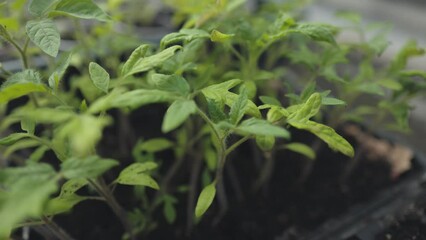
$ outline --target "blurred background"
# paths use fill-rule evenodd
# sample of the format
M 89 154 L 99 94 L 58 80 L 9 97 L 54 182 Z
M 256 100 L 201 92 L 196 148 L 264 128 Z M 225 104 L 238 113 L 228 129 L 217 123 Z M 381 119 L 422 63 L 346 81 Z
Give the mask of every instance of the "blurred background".
M 348 11 L 360 14 L 365 25 L 375 22 L 379 22 L 388 24 L 392 27 L 388 37 L 390 44 L 379 60 L 384 62 L 389 61 L 408 40 L 416 40 L 422 48 L 426 47 L 426 0 L 406 0 L 404 1 L 396 0 L 317 0 L 308 9 L 305 15 L 308 21 L 316 21 L 334 24 L 340 26 L 345 26 L 346 22 L 341 19 L 336 17 L 336 13 L 340 11 Z M 420 96 L 412 102 L 414 109 L 412 113 L 410 122 L 412 129 L 412 133 L 408 135 L 400 135 L 407 143 L 426 153 L 426 96 Z M 409 63 L 409 68 L 426 70 L 426 56 L 413 58 Z M 349 32 L 343 32 L 339 37 L 339 41 L 353 41 L 355 36 Z

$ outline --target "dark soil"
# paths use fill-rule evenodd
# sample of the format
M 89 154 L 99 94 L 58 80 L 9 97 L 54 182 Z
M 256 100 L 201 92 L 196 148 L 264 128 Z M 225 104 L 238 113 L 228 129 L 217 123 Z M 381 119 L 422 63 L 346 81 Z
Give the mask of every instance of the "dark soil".
M 390 167 L 385 161 L 369 161 L 361 158 L 350 173 L 344 178 L 342 173 L 345 172 L 349 163 L 349 159 L 343 155 L 334 153 L 325 146 L 321 147 L 318 160 L 313 163 L 312 170 L 304 182 L 300 180 L 301 174 L 309 162 L 300 155 L 285 151 L 277 153 L 274 171 L 268 186 L 258 192 L 253 191 L 252 185 L 259 173 L 259 166 L 256 166 L 254 157 L 258 155 L 251 144 L 247 144 L 234 154 L 229 161 L 237 174 L 240 189 L 245 197 L 241 200 L 237 200 L 236 191 L 230 179 L 229 174 L 225 174 L 225 186 L 230 207 L 226 214 L 217 225 L 211 224 L 217 216 L 220 208 L 218 201 L 215 201 L 211 208 L 196 227 L 190 239 L 273 239 L 277 236 L 284 236 L 284 239 L 299 239 L 304 235 L 313 231 L 328 220 L 341 215 L 348 211 L 353 205 L 365 203 L 376 195 L 379 191 L 396 183 L 407 176 L 413 174 L 414 170 L 409 171 L 395 180 L 390 177 Z M 183 235 L 175 236 L 173 228 L 180 227 L 175 225 L 168 232 L 161 228 L 151 233 L 150 239 L 189 239 Z M 308 133 L 295 133 L 297 141 L 315 139 Z M 178 208 L 182 208 L 182 214 L 184 214 L 185 205 L 185 199 L 181 199 L 184 201 Z
M 400 218 L 394 221 L 392 225 L 381 233 L 376 236 L 376 240 L 426 240 L 426 219 L 425 208 L 416 208 L 409 211 Z

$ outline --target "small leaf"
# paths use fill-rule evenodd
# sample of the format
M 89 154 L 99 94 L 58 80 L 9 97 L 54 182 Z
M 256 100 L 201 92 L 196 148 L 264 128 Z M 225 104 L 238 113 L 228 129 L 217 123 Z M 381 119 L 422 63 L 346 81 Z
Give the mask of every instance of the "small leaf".
M 34 135 L 35 129 L 35 125 L 36 125 L 34 120 L 27 118 L 25 118 L 21 120 L 21 128 L 22 130 L 27 132 L 29 134 Z
M 26 133 L 13 133 L 8 136 L 0 139 L 0 145 L 10 146 L 18 141 L 23 138 L 28 137 L 28 134 Z
M 149 46 L 148 44 L 143 44 L 134 50 L 131 54 L 128 59 L 124 64 L 121 70 L 121 75 L 123 75 L 123 76 L 127 73 L 131 71 L 131 70 L 139 60 L 146 56 L 150 47 Z
M 242 92 L 239 95 L 237 99 L 233 104 L 230 109 L 229 115 L 230 121 L 233 124 L 238 124 L 243 117 L 246 110 L 246 107 L 248 103 L 248 99 L 247 92 L 244 87 Z
M 216 30 L 213 30 L 210 35 L 210 38 L 212 42 L 224 42 L 228 40 L 234 36 L 236 34 L 225 34 L 220 32 Z
M 0 25 L 0 35 L 5 41 L 10 42 L 12 41 L 12 39 L 9 33 L 6 28 L 6 27 L 1 24 Z
M 175 222 L 176 218 L 176 210 L 173 204 L 169 201 L 165 201 L 163 208 L 163 213 L 168 223 L 171 224 Z
M 91 0 L 60 0 L 54 10 L 50 13 L 54 15 L 58 14 L 63 15 L 68 15 L 79 18 L 86 19 L 95 19 L 101 21 L 106 21 L 111 18 L 100 8 Z
M 160 43 L 160 46 L 162 49 L 169 45 L 182 42 L 187 43 L 188 43 L 196 39 L 207 38 L 211 37 L 209 33 L 201 29 L 181 29 L 179 32 L 175 33 L 170 33 L 163 37 Z
M 114 94 L 105 96 L 104 98 L 100 98 L 91 105 L 89 109 L 89 113 L 97 113 L 112 108 L 137 108 L 149 104 L 153 103 L 170 102 L 178 99 L 179 96 L 169 92 L 165 91 L 157 90 L 141 89 L 137 89 L 120 94 L 116 91 Z
M 197 108 L 196 103 L 192 100 L 178 100 L 174 102 L 173 102 L 167 110 L 166 114 L 165 114 L 162 126 L 162 130 L 165 134 L 166 133 L 180 126 L 191 114 L 195 113 Z
M 328 144 L 329 147 L 333 150 L 338 151 L 350 157 L 354 157 L 354 150 L 350 143 L 338 134 L 335 131 L 335 130 L 325 125 L 311 121 L 305 121 L 301 122 L 295 121 L 287 121 L 290 125 L 296 128 L 306 130 L 314 134 Z
M 333 35 L 336 30 L 336 28 L 330 25 L 320 24 L 305 23 L 301 24 L 298 24 L 296 28 L 290 29 L 289 32 L 298 33 L 300 33 L 307 36 L 316 41 L 321 41 L 330 43 L 334 45 L 337 45 Z
M 82 201 L 87 199 L 86 197 L 80 196 L 73 194 L 72 194 L 65 197 L 58 197 L 48 200 L 46 208 L 43 212 L 44 215 L 51 216 L 70 211 L 75 205 Z
M 182 76 L 176 75 L 153 74 L 148 80 L 149 83 L 157 88 L 157 89 L 165 91 L 174 92 L 178 93 L 184 96 L 188 95 L 190 91 L 190 87 L 188 83 Z
M 150 139 L 146 141 L 142 141 L 141 143 L 138 143 L 136 148 L 141 151 L 145 151 L 148 152 L 153 153 L 165 150 L 170 148 L 174 145 L 171 141 L 164 138 L 153 138 L 155 139 Z
M 267 96 L 260 96 L 259 99 L 263 102 L 261 103 L 273 105 L 281 107 L 282 106 L 280 102 L 280 101 L 275 98 Z
M 88 184 L 88 181 L 84 178 L 75 178 L 69 180 L 62 185 L 60 195 L 59 193 L 59 198 L 66 198 L 73 195 L 77 191 Z
M 5 103 L 16 98 L 26 95 L 33 92 L 46 92 L 47 90 L 46 86 L 41 83 L 41 79 L 39 73 L 33 70 L 29 69 L 21 72 L 16 73 L 9 77 L 2 85 L 0 89 L 0 103 Z
M 143 163 L 135 163 L 127 167 L 123 170 L 121 172 L 119 176 L 116 180 L 116 182 L 125 185 L 138 185 L 150 187 L 154 189 L 159 189 L 157 182 L 148 175 L 147 172 L 156 168 L 157 168 L 157 164 L 153 162 L 147 162 Z
M 384 87 L 393 90 L 398 91 L 402 89 L 403 87 L 397 80 L 389 79 L 381 79 L 383 80 L 379 80 L 378 83 L 379 84 Z
M 60 35 L 58 30 L 55 24 L 52 20 L 48 19 L 44 19 L 42 20 L 35 20 L 27 22 L 26 27 L 26 31 L 28 36 L 34 44 L 38 46 L 42 50 L 49 55 L 53 57 L 56 57 L 58 53 L 60 44 Z
M 59 83 L 66 71 L 70 63 L 72 55 L 72 52 L 68 52 L 66 53 L 62 53 L 60 57 L 58 63 L 57 61 L 55 69 L 54 71 L 50 76 L 48 81 L 49 85 L 52 89 L 57 90 Z
M 290 137 L 290 133 L 285 129 L 274 125 L 270 123 L 267 121 L 260 119 L 252 118 L 242 122 L 236 129 L 238 131 L 247 134 L 259 135 L 270 136 L 280 137 L 288 139 Z
M 291 120 L 300 121 L 306 121 L 316 115 L 319 111 L 321 106 L 322 100 L 321 94 L 317 93 L 313 93 L 304 104 L 289 116 L 290 121 Z
M 322 105 L 347 105 L 346 102 L 343 101 L 339 99 L 331 97 L 323 97 L 322 100 Z
M 301 143 L 293 142 L 295 143 L 290 143 L 285 145 L 285 148 L 291 150 L 291 151 L 299 153 L 307 157 L 312 160 L 313 160 L 316 158 L 316 154 L 314 150 L 310 147 L 305 144 Z
M 65 160 L 61 165 L 61 171 L 65 177 L 69 179 L 76 178 L 94 178 L 100 175 L 108 170 L 113 167 L 118 165 L 118 162 L 116 160 L 108 159 L 103 159 L 97 156 L 90 156 L 85 158 L 79 158 L 75 157 Z
M 203 89 L 202 88 L 202 93 L 208 98 L 215 99 L 215 94 L 216 96 L 218 91 L 219 92 L 227 91 L 243 82 L 242 80 L 238 79 L 233 79 L 222 83 L 216 84 L 211 85 Z
M 122 71 L 122 75 L 125 77 L 138 73 L 144 72 L 156 67 L 160 65 L 173 56 L 174 56 L 176 51 L 182 48 L 181 46 L 172 46 L 156 54 L 147 57 L 143 57 L 138 59 L 135 61 L 134 57 L 131 56 L 132 61 L 129 65 L 131 66 L 127 66 L 126 67 L 127 61 L 123 67 Z M 140 53 L 136 53 L 137 56 Z
M 89 65 L 89 71 L 90 77 L 94 85 L 99 89 L 106 93 L 108 93 L 108 92 L 110 77 L 109 73 L 97 63 L 91 62 Z
M 195 212 L 195 216 L 198 218 L 202 216 L 205 213 L 212 203 L 215 197 L 216 193 L 215 181 L 205 187 L 200 194 L 197 202 Z

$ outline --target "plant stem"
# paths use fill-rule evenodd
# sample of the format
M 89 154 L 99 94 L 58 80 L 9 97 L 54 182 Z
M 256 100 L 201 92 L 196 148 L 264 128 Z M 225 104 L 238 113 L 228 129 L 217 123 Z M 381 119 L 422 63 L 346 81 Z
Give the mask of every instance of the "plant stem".
M 190 176 L 189 191 L 187 197 L 187 214 L 186 231 L 186 235 L 189 237 L 192 227 L 194 223 L 194 212 L 196 200 L 196 190 L 199 177 L 199 173 L 201 169 L 202 165 L 201 157 L 197 156 L 193 156 L 195 157 L 193 158 L 195 162 L 192 163 L 192 166 Z
M 221 139 L 220 135 L 215 126 L 215 123 L 212 121 L 210 119 L 201 109 L 197 108 L 197 111 L 198 113 L 203 119 L 211 128 L 214 134 L 217 138 L 218 141 L 222 140 Z
M 246 136 L 240 139 L 228 148 L 226 149 L 225 154 L 227 156 L 234 150 L 249 139 L 252 137 L 249 135 Z
M 256 191 L 256 192 L 263 186 L 267 186 L 268 184 L 268 182 L 271 177 L 275 164 L 275 160 L 273 152 L 264 152 L 264 158 L 266 161 L 266 162 L 263 166 L 259 176 L 256 181 L 253 187 L 254 191 Z
M 125 230 L 129 235 L 131 239 L 135 239 L 134 238 L 131 225 L 127 218 L 126 214 L 124 210 L 119 204 L 102 178 L 99 178 L 95 181 L 88 179 L 88 181 L 91 186 L 95 188 L 98 193 L 103 197 L 114 213 L 119 219 L 125 229 Z
M 43 216 L 42 219 L 45 223 L 47 227 L 51 230 L 53 234 L 57 236 L 60 240 L 74 240 L 67 232 L 55 223 L 52 220 L 45 216 Z

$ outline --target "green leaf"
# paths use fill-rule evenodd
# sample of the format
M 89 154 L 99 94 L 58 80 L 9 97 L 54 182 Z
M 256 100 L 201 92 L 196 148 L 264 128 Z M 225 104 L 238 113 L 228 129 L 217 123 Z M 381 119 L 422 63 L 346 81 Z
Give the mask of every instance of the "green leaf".
M 118 163 L 116 160 L 108 159 L 103 159 L 97 156 L 88 156 L 90 157 L 80 158 L 75 157 L 65 160 L 61 165 L 61 171 L 65 177 L 69 179 L 78 178 L 94 178 L 102 174 L 111 168 L 118 165 Z
M 273 136 L 269 136 L 257 135 L 256 138 L 256 143 L 262 151 L 271 151 L 275 144 L 275 137 Z
M 82 201 L 87 199 L 86 197 L 80 196 L 73 194 L 72 194 L 65 197 L 57 197 L 49 200 L 45 209 L 43 212 L 44 215 L 49 216 L 55 215 L 66 212 L 70 211 L 75 205 Z
M 39 73 L 33 70 L 28 69 L 21 72 L 16 73 L 9 77 L 2 85 L 0 89 L 0 103 L 5 103 L 16 98 L 26 95 L 33 92 L 46 92 L 47 90 L 44 84 L 41 83 L 41 79 Z
M 280 137 L 288 139 L 290 137 L 290 133 L 285 129 L 274 125 L 265 120 L 253 118 L 244 121 L 236 128 L 237 132 L 241 132 L 245 134 L 262 135 L 267 136 L 271 136 Z
M 227 116 L 224 111 L 224 104 L 222 104 L 219 102 L 212 99 L 206 99 L 207 101 L 207 107 L 209 115 L 212 121 L 216 123 L 223 121 L 227 119 Z
M 157 164 L 153 162 L 146 162 L 144 163 L 134 163 L 122 170 L 119 176 L 115 181 L 118 183 L 125 185 L 138 185 L 150 187 L 154 189 L 159 189 L 157 182 L 148 175 L 148 171 L 152 170 L 156 168 L 157 168 Z
M 331 97 L 323 97 L 322 100 L 322 105 L 347 105 L 346 102 L 343 101 L 339 99 Z
M 63 125 L 57 130 L 56 135 L 57 139 L 54 140 L 60 140 L 60 142 L 69 142 L 71 149 L 75 155 L 80 156 L 84 156 L 92 152 L 95 147 L 97 143 L 101 138 L 103 129 L 111 123 L 111 118 L 105 116 L 103 117 L 97 117 L 90 115 L 78 115 Z
M 52 89 L 57 90 L 59 83 L 66 71 L 70 63 L 72 56 L 72 52 L 68 52 L 66 53 L 62 53 L 60 57 L 58 62 L 56 64 L 55 69 L 51 75 L 50 76 L 48 81 L 49 85 Z
M 425 54 L 425 49 L 418 47 L 416 42 L 414 41 L 408 41 L 396 56 L 394 60 L 391 62 L 390 69 L 388 69 L 392 72 L 396 72 L 405 68 L 409 59 L 416 56 L 421 56 Z
M 291 151 L 299 153 L 307 157 L 312 160 L 313 160 L 316 158 L 316 154 L 314 150 L 306 144 L 294 142 L 295 143 L 290 143 L 285 145 L 285 148 L 291 150 Z
M 26 133 L 13 133 L 8 136 L 0 139 L 0 145 L 2 145 L 9 146 L 15 143 L 21 139 L 24 138 L 28 137 L 28 134 Z
M 72 111 L 68 109 L 43 108 L 38 108 L 36 109 L 21 109 L 18 111 L 14 112 L 11 116 L 21 119 L 23 118 L 27 118 L 32 120 L 37 123 L 43 123 L 48 124 L 52 123 L 56 124 L 66 122 L 72 118 L 76 116 L 76 114 Z
M 89 71 L 90 77 L 93 83 L 97 88 L 106 93 L 108 93 L 108 92 L 110 77 L 109 73 L 97 63 L 91 62 L 89 65 Z
M 40 17 L 46 13 L 48 9 L 52 6 L 53 3 L 57 1 L 58 0 L 32 0 L 29 5 L 29 11 L 32 15 Z
M 77 191 L 88 184 L 88 183 L 87 179 L 83 178 L 75 178 L 67 181 L 62 185 L 61 190 L 59 196 L 59 198 L 68 198 L 69 196 L 73 196 L 75 193 Z
M 34 139 L 23 139 L 6 148 L 5 151 L 2 152 L 2 156 L 5 158 L 9 158 L 9 156 L 15 152 L 21 150 L 30 148 L 37 147 L 42 144 L 40 142 Z
M 171 102 L 178 99 L 179 96 L 169 92 L 165 91 L 158 90 L 140 89 L 126 92 L 119 91 L 113 92 L 102 98 L 100 98 L 91 105 L 88 112 L 94 114 L 112 108 L 137 108 L 152 103 Z
M 291 32 L 295 32 L 300 33 L 307 36 L 316 41 L 326 42 L 334 45 L 338 45 L 337 44 L 334 38 L 334 34 L 337 30 L 336 27 L 329 25 L 323 24 L 303 23 L 305 24 L 300 24 L 295 28 L 290 30 Z
M 247 92 L 244 87 L 242 92 L 239 94 L 237 99 L 232 105 L 230 109 L 229 115 L 230 121 L 233 124 L 238 124 L 243 117 L 248 103 L 248 99 Z
M 321 94 L 317 93 L 313 93 L 304 104 L 289 116 L 289 120 L 302 121 L 306 121 L 317 114 L 319 111 L 321 106 L 322 100 Z
M 205 146 L 204 157 L 207 164 L 208 169 L 212 171 L 216 169 L 217 163 L 217 153 L 213 147 L 212 148 L 211 144 L 205 144 L 208 146 Z
M 5 195 L 6 197 L 1 199 L 0 218 L 2 221 L 0 225 L 0 236 L 7 236 L 15 225 L 29 218 L 35 218 L 40 217 L 50 194 L 56 191 L 57 188 L 55 179 L 37 178 L 27 178 L 22 175 L 21 179 L 17 180 L 8 190 Z
M 10 42 L 12 41 L 12 38 L 6 28 L 6 27 L 1 24 L 0 25 L 0 35 L 5 41 Z
M 9 187 L 13 187 L 15 183 L 22 179 L 38 180 L 49 179 L 53 178 L 56 173 L 54 169 L 48 164 L 44 163 L 32 163 L 22 167 L 11 167 L 0 170 L 0 180 L 4 186 Z
M 386 95 L 383 89 L 378 83 L 374 82 L 366 82 L 364 83 L 363 83 L 356 85 L 356 89 L 360 91 L 365 93 L 372 94 L 382 96 Z
M 52 20 L 48 19 L 44 19 L 40 20 L 35 20 L 27 22 L 26 27 L 26 32 L 31 41 L 47 54 L 53 57 L 56 57 L 58 53 L 60 44 L 60 35 L 58 30 L 55 24 Z
M 179 43 L 181 42 L 188 43 L 196 39 L 207 38 L 211 37 L 209 33 L 201 29 L 181 29 L 179 32 L 171 33 L 163 37 L 160 43 L 160 47 L 163 48 L 172 44 Z
M 383 87 L 393 90 L 398 91 L 402 89 L 403 87 L 397 80 L 391 79 L 381 79 L 383 80 L 379 80 L 378 83 L 380 85 Z
M 263 102 L 261 103 L 273 105 L 281 107 L 282 106 L 280 102 L 280 101 L 275 98 L 267 96 L 260 96 L 259 99 Z
M 232 88 L 236 86 L 243 81 L 238 79 L 233 79 L 222 83 L 211 85 L 203 89 L 202 90 L 203 95 L 208 99 L 214 100 L 217 103 L 224 103 L 230 107 L 231 107 L 238 98 L 238 95 L 228 91 Z M 245 113 L 255 117 L 262 117 L 256 105 L 252 101 L 248 100 Z
M 212 203 L 215 197 L 216 193 L 215 181 L 205 187 L 200 194 L 197 201 L 195 212 L 195 216 L 198 218 L 202 216 L 205 213 Z
M 325 125 L 311 121 L 306 121 L 300 122 L 292 120 L 287 122 L 291 125 L 296 128 L 306 130 L 312 133 L 327 143 L 330 148 L 335 151 L 338 151 L 350 157 L 354 157 L 354 150 L 352 146 L 345 139 L 335 132 L 335 130 Z
M 188 95 L 190 91 L 190 87 L 188 83 L 182 76 L 176 75 L 153 74 L 148 80 L 149 83 L 159 90 L 174 92 L 184 96 Z
M 128 61 L 124 65 L 122 69 L 122 75 L 125 77 L 138 73 L 144 72 L 161 65 L 163 63 L 170 58 L 175 55 L 176 51 L 182 48 L 181 46 L 173 46 L 166 49 L 156 54 L 146 57 L 141 57 L 136 59 L 134 58 L 141 55 L 140 51 L 143 51 L 143 44 L 140 48 L 137 53 L 132 54 Z
M 111 18 L 100 8 L 96 4 L 90 0 L 62 0 L 58 2 L 55 8 L 51 13 L 51 15 L 67 15 L 79 18 L 86 19 L 95 19 L 101 21 L 106 21 Z
M 21 120 L 21 128 L 22 130 L 27 132 L 29 134 L 34 135 L 35 129 L 35 121 L 31 119 L 25 118 Z
M 216 99 L 218 94 L 219 94 L 224 91 L 228 91 L 232 88 L 238 85 L 243 82 L 242 80 L 238 79 L 233 79 L 222 83 L 216 84 L 211 85 L 203 89 L 202 88 L 202 92 L 206 98 Z
M 234 36 L 236 35 L 234 34 L 225 34 L 220 32 L 216 30 L 213 30 L 210 35 L 210 38 L 212 42 L 224 42 L 228 40 Z
M 197 108 L 196 103 L 192 100 L 177 100 L 171 104 L 166 113 L 164 117 L 162 127 L 162 131 L 165 133 L 169 132 L 180 126 L 190 115 L 196 112 Z
M 134 147 L 138 149 L 138 150 L 153 153 L 165 150 L 166 149 L 168 149 L 174 146 L 174 143 L 167 139 L 163 138 L 153 138 L 155 139 L 150 139 L 146 141 L 143 141 L 139 143 Z
M 7 236 L 13 226 L 31 217 L 35 218 L 40 217 L 50 194 L 56 191 L 57 187 L 56 184 L 55 171 L 49 164 L 43 163 L 38 163 L 34 164 L 29 164 L 23 167 L 19 167 L 7 168 L 0 170 L 0 181 L 2 184 L 2 190 L 0 190 L 0 217 L 1 221 L 0 228 L 0 236 Z
M 172 202 L 168 201 L 165 201 L 163 208 L 163 213 L 168 223 L 171 224 L 175 222 L 176 218 L 176 210 Z
M 139 60 L 145 57 L 150 47 L 148 44 L 143 44 L 134 50 L 129 57 L 122 67 L 121 71 L 121 75 L 127 75 L 125 74 L 131 71 L 131 70 Z

